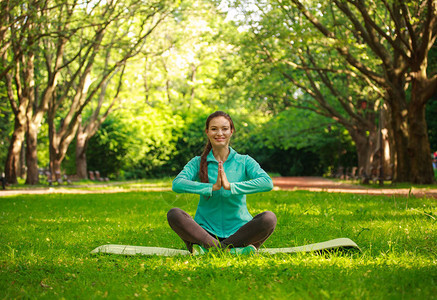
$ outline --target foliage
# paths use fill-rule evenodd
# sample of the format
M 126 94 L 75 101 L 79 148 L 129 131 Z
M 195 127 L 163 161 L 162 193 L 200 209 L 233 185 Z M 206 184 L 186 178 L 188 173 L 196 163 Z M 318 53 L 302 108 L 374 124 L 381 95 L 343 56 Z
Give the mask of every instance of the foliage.
M 275 165 L 274 169 L 281 168 L 280 174 L 297 175 L 309 174 L 318 175 L 323 174 L 340 166 L 349 167 L 357 166 L 364 169 L 370 169 L 371 157 L 376 150 L 373 141 L 377 133 L 376 112 L 382 96 L 366 81 L 347 65 L 343 57 L 337 53 L 327 39 L 316 30 L 291 6 L 281 9 L 281 3 L 266 1 L 257 1 L 255 5 L 245 5 L 245 1 L 236 1 L 234 9 L 242 14 L 239 24 L 242 33 L 239 41 L 235 41 L 239 46 L 238 54 L 249 68 L 249 75 L 240 81 L 251 101 L 251 108 L 262 111 L 271 116 L 271 120 L 257 133 L 259 144 L 272 149 L 271 155 L 282 156 L 281 163 L 270 160 L 269 165 Z M 328 20 L 333 12 L 323 6 L 328 4 L 319 4 L 317 9 L 323 10 Z M 369 60 L 366 65 L 375 66 L 375 60 Z M 366 105 L 364 110 L 361 103 L 365 101 Z M 361 53 L 368 50 L 361 48 Z
M 130 178 L 156 177 L 161 175 L 158 171 L 163 164 L 168 163 L 174 154 L 175 150 L 175 137 L 173 133 L 182 122 L 178 116 L 173 114 L 169 111 L 151 108 L 147 106 L 137 106 L 137 110 L 134 114 L 132 110 L 127 110 L 112 116 L 102 124 L 101 130 L 90 140 L 89 153 L 87 156 L 88 164 L 90 170 L 98 170 L 103 174 L 111 177 Z
M 49 135 L 48 124 L 44 122 L 45 123 L 42 123 L 40 127 L 40 131 L 38 135 L 38 146 L 37 150 L 38 164 L 39 168 L 42 169 L 49 170 L 50 159 L 49 158 Z M 68 165 L 66 166 L 67 170 L 74 170 L 74 154 L 73 152 L 73 156 L 68 158 L 66 163 L 65 161 L 63 165 Z M 75 172 L 67 172 L 67 174 L 72 174 Z
M 431 182 L 427 134 L 417 132 L 426 128 L 423 114 L 414 112 L 423 111 L 423 106 L 436 91 L 437 78 L 434 72 L 426 73 L 428 52 L 435 40 L 435 34 L 425 34 L 436 30 L 432 25 L 437 17 L 432 1 L 424 0 L 418 5 L 406 5 L 411 2 L 395 2 L 336 1 L 332 2 L 285 0 L 281 1 L 228 1 L 242 16 L 239 26 L 247 31 L 247 38 L 242 46 L 247 63 L 255 66 L 249 89 L 256 95 L 261 108 L 275 112 L 290 106 L 311 110 L 333 119 L 347 129 L 356 144 L 360 167 L 370 168 L 373 153 L 378 149 L 370 149 L 376 138 L 376 114 L 382 100 L 391 112 L 391 129 L 393 157 L 397 158 L 395 180 L 404 181 Z M 415 70 L 421 68 L 422 77 L 415 76 Z M 416 148 L 411 151 L 416 155 L 407 155 L 407 148 Z M 363 101 L 367 103 L 367 108 L 361 110 Z M 411 53 L 423 53 L 419 58 Z M 402 110 L 408 110 L 408 120 Z M 405 132 L 396 129 L 406 127 Z
M 123 128 L 123 123 L 111 117 L 106 120 L 101 126 L 97 134 L 90 139 L 88 149 L 87 163 L 89 171 L 99 171 L 104 177 L 108 176 L 113 179 L 123 168 L 123 158 L 128 151 L 129 132 L 125 132 L 125 128 Z
M 89 120 L 97 108 L 106 111 L 114 100 L 120 105 L 89 144 L 88 155 L 89 170 L 97 170 L 112 178 L 135 178 L 175 175 L 190 158 L 201 153 L 205 142 L 204 123 L 207 115 L 217 109 L 228 111 L 233 118 L 237 129 L 231 145 L 238 151 L 252 155 L 266 170 L 288 175 L 322 175 L 330 168 L 341 166 L 355 166 L 357 158 L 352 149 L 354 145 L 345 125 L 351 123 L 366 136 L 369 131 L 354 120 L 368 116 L 374 126 L 376 104 L 380 97 L 378 89 L 368 82 L 353 68 L 348 67 L 343 57 L 334 51 L 334 47 L 351 44 L 350 52 L 374 72 L 380 70 L 382 66 L 360 39 L 349 35 L 353 27 L 347 26 L 346 18 L 333 3 L 307 2 L 313 13 L 322 20 L 324 25 L 338 35 L 339 40 L 335 42 L 319 33 L 292 5 L 284 6 L 288 1 L 248 1 L 251 5 L 241 5 L 243 18 L 227 18 L 217 7 L 220 1 L 151 1 L 118 2 L 116 7 L 127 19 L 112 19 L 100 43 L 100 50 L 94 60 L 94 66 L 86 79 L 85 63 L 101 25 L 102 7 L 91 1 L 76 6 L 71 19 L 62 18 L 59 9 L 73 5 L 70 1 L 60 1 L 58 6 L 51 6 L 38 12 L 38 18 L 32 18 L 39 29 L 30 32 L 37 40 L 29 50 L 35 50 L 35 93 L 41 98 L 50 70 L 54 69 L 56 54 L 56 38 L 69 37 L 59 72 L 54 100 L 61 100 L 53 123 L 58 131 L 66 117 L 76 92 L 81 93 L 80 82 L 72 79 L 79 70 L 86 82 L 83 87 L 84 95 L 98 87 L 102 75 L 106 74 L 112 66 L 118 66 L 104 88 L 98 89 L 88 104 L 82 107 L 82 119 Z M 121 64 L 117 64 L 132 48 L 140 34 L 138 26 L 149 8 L 170 13 L 147 37 L 147 46 L 123 65 L 123 79 Z M 3 100 L 1 104 L 1 129 L 0 162 L 3 166 L 13 124 L 10 109 Z M 49 160 L 49 129 L 46 116 L 38 128 L 38 167 L 47 167 Z M 427 104 L 428 131 L 432 148 L 436 150 L 435 135 L 435 100 Z M 75 172 L 74 142 L 70 146 L 62 169 L 70 174 Z M 320 91 L 327 105 L 338 114 L 327 115 L 318 102 L 307 93 Z M 430 52 L 428 68 L 430 76 L 435 72 L 435 46 Z M 334 95 L 331 89 L 323 82 L 323 78 L 332 83 L 339 95 Z M 357 106 L 365 98 L 369 107 L 365 112 Z M 99 93 L 105 91 L 103 107 L 98 104 Z M 51 21 L 59 26 L 70 24 L 62 32 L 52 26 Z M 379 12 L 378 22 L 389 16 Z M 123 9 L 130 5 L 138 5 L 135 10 Z M 0 88 L 2 100 L 5 96 L 3 84 Z M 118 82 L 121 78 L 122 87 L 118 92 Z M 16 11 L 27 7 L 13 6 Z M 348 101 L 342 103 L 338 101 L 342 97 Z M 326 74 L 320 71 L 329 68 Z
M 87 158 L 90 170 L 97 170 L 112 178 L 136 178 L 172 176 L 178 173 L 191 158 L 202 153 L 206 140 L 204 132 L 205 121 L 210 112 L 187 113 L 183 115 L 166 113 L 158 108 L 143 107 L 138 102 L 135 109 L 131 107 L 118 111 L 102 124 L 100 131 L 91 139 Z M 304 123 L 310 119 L 308 115 L 296 114 L 293 119 L 288 109 L 284 118 L 281 113 L 277 118 L 263 120 L 255 115 L 243 115 L 230 111 L 236 128 L 231 144 L 239 153 L 252 155 L 267 171 L 277 172 L 283 175 L 324 175 L 330 167 L 349 167 L 356 166 L 356 158 L 350 138 L 344 130 L 328 123 L 323 127 L 308 129 Z M 150 123 L 143 127 L 145 120 Z
M 227 40 L 236 35 L 231 24 L 223 22 L 223 17 L 212 6 L 205 3 L 194 8 L 185 2 L 186 7 L 181 7 L 181 11 L 176 11 L 175 19 L 166 19 L 163 26 L 159 27 L 151 36 L 154 40 L 142 55 L 127 65 L 124 90 L 121 92 L 122 108 L 112 116 L 119 122 L 124 123 L 122 132 L 129 132 L 124 143 L 135 156 L 132 160 L 128 154 L 119 158 L 124 161 L 121 166 L 125 178 L 133 178 L 172 175 L 180 171 L 193 156 L 201 154 L 205 143 L 204 124 L 208 115 L 218 109 L 227 111 L 233 118 L 237 128 L 235 145 L 244 144 L 250 135 L 248 123 L 254 124 L 251 129 L 255 128 L 265 121 L 263 115 L 248 108 L 242 108 L 247 102 L 243 94 L 243 88 L 237 81 L 244 76 L 244 65 Z M 141 126 L 163 130 L 162 135 L 154 136 L 153 130 L 145 131 L 135 126 Z M 104 144 L 92 142 L 94 146 L 103 147 L 100 152 L 111 152 Z M 87 160 L 98 162 L 91 149 Z M 142 144 L 143 150 L 134 144 Z M 162 51 L 162 55 L 153 55 Z
M 234 142 L 238 150 L 251 155 L 269 172 L 277 172 L 284 176 L 299 176 L 324 175 L 331 168 L 356 166 L 357 162 L 354 146 L 347 132 L 329 119 L 320 116 L 310 111 L 304 111 L 293 108 L 289 108 L 275 116 L 267 119 L 264 123 L 244 123 L 248 126 L 242 126 L 244 133 L 236 138 Z
M 166 19 L 163 25 L 152 34 L 153 44 L 143 52 L 141 64 L 141 86 L 144 91 L 145 101 L 152 106 L 165 104 L 171 109 L 184 113 L 190 111 L 195 111 L 201 106 L 212 107 L 216 106 L 225 101 L 221 97 L 226 94 L 223 90 L 226 82 L 216 83 L 216 77 L 220 76 L 219 72 L 224 60 L 232 54 L 229 43 L 221 39 L 222 35 L 232 31 L 233 27 L 224 22 L 224 18 L 211 3 L 200 1 L 187 1 L 175 12 L 174 17 Z
M 7 104 L 6 89 L 4 83 L 0 80 L 0 138 L 0 176 L 3 171 L 8 151 L 9 143 L 9 137 L 12 131 L 13 127 L 13 115 L 10 108 Z
M 228 254 L 207 255 L 200 257 L 159 257 L 95 255 L 88 254 L 93 248 L 105 244 L 124 244 L 184 248 L 184 244 L 166 223 L 166 211 L 178 205 L 193 216 L 198 197 L 167 192 L 153 192 L 81 195 L 22 195 L 2 198 L 0 202 L 2 242 L 0 246 L 0 294 L 2 298 L 86 298 L 185 298 L 235 298 L 236 293 L 241 298 L 287 299 L 291 298 L 412 299 L 434 299 L 437 292 L 435 283 L 437 279 L 436 253 L 437 229 L 436 225 L 437 209 L 434 199 L 425 198 L 376 196 L 364 195 L 274 191 L 247 197 L 249 208 L 252 214 L 267 210 L 274 211 L 278 218 L 277 229 L 264 245 L 268 247 L 290 247 L 341 237 L 349 237 L 361 247 L 362 253 L 293 254 L 261 255 L 253 257 L 235 257 Z
M 175 142 L 175 151 L 170 162 L 162 167 L 160 171 L 164 174 L 174 175 L 180 172 L 188 161 L 192 159 L 195 156 L 201 155 L 206 142 L 205 127 L 205 121 L 209 114 L 204 111 L 197 112 L 199 113 L 182 115 L 180 119 L 184 120 L 184 124 L 176 131 L 174 133 L 176 137 Z

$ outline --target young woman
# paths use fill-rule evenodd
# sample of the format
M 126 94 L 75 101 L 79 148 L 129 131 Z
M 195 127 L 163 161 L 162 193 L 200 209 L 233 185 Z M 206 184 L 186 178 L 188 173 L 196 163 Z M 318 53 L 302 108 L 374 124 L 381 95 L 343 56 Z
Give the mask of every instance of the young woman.
M 247 155 L 240 155 L 228 145 L 235 130 L 233 122 L 229 115 L 220 111 L 216 111 L 207 118 L 205 130 L 208 140 L 202 155 L 194 157 L 175 178 L 172 185 L 173 191 L 180 193 L 194 193 L 200 195 L 200 199 L 194 219 L 184 211 L 178 208 L 171 209 L 167 215 L 169 225 L 187 245 L 188 250 L 194 254 L 203 254 L 211 247 L 229 249 L 233 253 L 239 254 L 254 253 L 274 231 L 277 219 L 274 213 L 269 211 L 261 213 L 252 218 L 247 208 L 246 201 L 246 194 L 269 191 L 273 188 L 272 180 L 253 158 Z

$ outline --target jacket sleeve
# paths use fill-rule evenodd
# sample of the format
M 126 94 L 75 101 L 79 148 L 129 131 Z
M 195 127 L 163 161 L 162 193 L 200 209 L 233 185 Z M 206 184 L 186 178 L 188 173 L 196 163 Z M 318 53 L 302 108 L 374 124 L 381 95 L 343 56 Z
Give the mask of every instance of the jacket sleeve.
M 247 156 L 246 163 L 246 173 L 249 180 L 240 182 L 235 182 L 230 184 L 232 194 L 248 194 L 260 192 L 264 192 L 269 191 L 273 189 L 273 182 L 269 175 L 265 172 L 255 160 L 249 156 Z
M 189 193 L 198 194 L 204 196 L 211 196 L 213 184 L 211 183 L 203 183 L 198 181 L 198 175 L 200 164 L 200 157 L 195 157 L 187 163 L 183 169 L 176 177 L 173 181 L 172 186 L 172 191 L 179 193 Z

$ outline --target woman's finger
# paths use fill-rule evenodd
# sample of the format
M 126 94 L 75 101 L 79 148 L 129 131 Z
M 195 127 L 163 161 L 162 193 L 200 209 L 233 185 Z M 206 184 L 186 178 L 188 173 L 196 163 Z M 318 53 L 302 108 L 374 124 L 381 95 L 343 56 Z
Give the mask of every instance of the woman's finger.
M 221 175 L 221 185 L 222 185 L 224 189 L 229 190 L 230 190 L 230 183 L 228 181 L 226 174 L 224 170 L 223 165 L 221 165 L 221 171 L 219 172 Z
M 213 191 L 217 191 L 217 190 L 221 189 L 222 185 L 221 176 L 220 165 L 219 163 L 218 174 L 217 179 L 215 184 L 213 184 Z
M 217 182 L 219 182 L 221 183 L 222 174 L 221 176 L 222 169 L 223 167 L 222 168 L 222 163 L 220 162 L 219 161 L 218 170 Z

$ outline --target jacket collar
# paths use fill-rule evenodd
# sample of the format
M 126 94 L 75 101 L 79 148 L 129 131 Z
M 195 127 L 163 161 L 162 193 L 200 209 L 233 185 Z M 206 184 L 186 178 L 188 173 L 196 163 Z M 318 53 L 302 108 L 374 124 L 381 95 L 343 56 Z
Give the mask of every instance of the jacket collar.
M 218 163 L 218 162 L 214 156 L 213 153 L 212 149 L 211 149 L 207 156 L 207 162 L 214 162 Z M 236 153 L 236 151 L 231 147 L 229 147 L 230 152 L 228 157 L 227 160 L 227 161 L 233 159 Z

